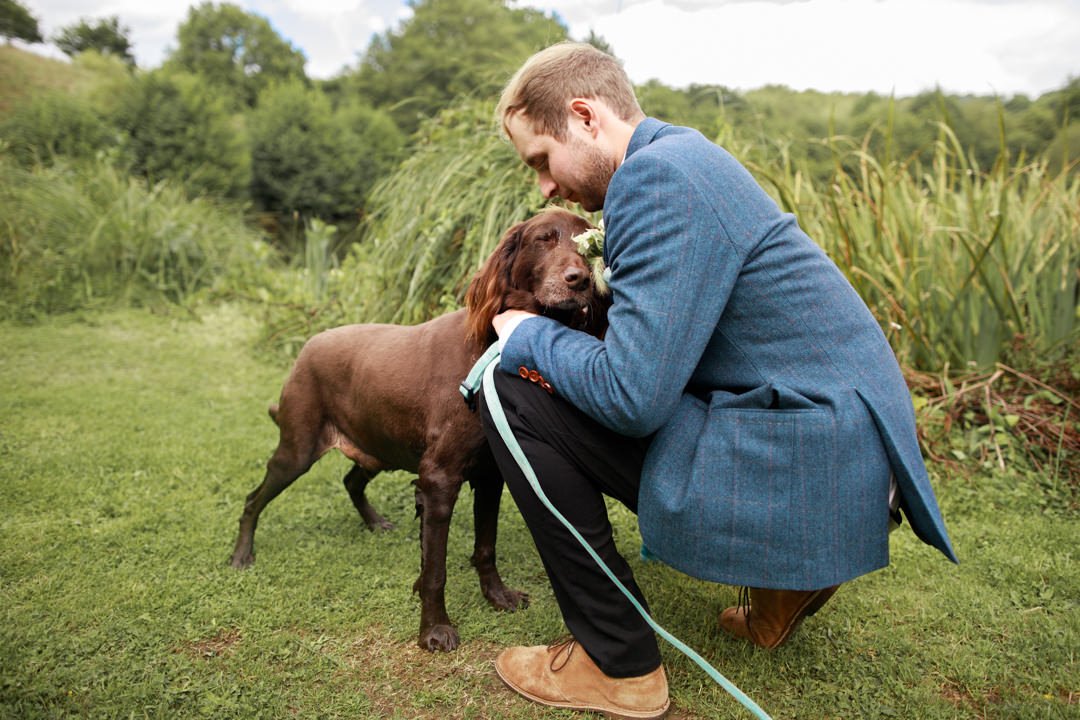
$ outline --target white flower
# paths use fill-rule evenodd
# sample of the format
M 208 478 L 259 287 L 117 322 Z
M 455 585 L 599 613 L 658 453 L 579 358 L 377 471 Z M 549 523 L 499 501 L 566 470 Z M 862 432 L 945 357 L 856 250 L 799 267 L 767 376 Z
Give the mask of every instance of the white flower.
M 610 272 L 604 265 L 603 259 L 604 231 L 603 219 L 601 219 L 599 226 L 573 236 L 571 239 L 575 242 L 578 252 L 590 263 L 594 282 L 599 293 L 605 296 L 608 292 L 607 282 Z
M 587 259 L 591 259 L 598 256 L 602 255 L 604 239 L 604 233 L 602 228 L 593 228 L 581 233 L 573 236 L 572 239 L 576 244 L 578 252 Z

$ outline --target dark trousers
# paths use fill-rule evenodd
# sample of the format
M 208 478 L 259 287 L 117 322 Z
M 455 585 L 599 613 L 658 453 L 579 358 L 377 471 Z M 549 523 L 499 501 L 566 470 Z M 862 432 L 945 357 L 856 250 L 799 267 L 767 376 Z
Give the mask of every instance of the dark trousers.
M 616 549 L 603 495 L 614 497 L 636 513 L 639 482 L 647 441 L 625 437 L 603 427 L 564 400 L 525 379 L 498 371 L 494 373 L 496 390 L 510 426 L 549 500 L 572 524 L 643 606 L 647 605 L 626 561 Z M 481 397 L 480 404 L 484 430 L 503 477 L 531 533 L 568 629 L 605 674 L 612 677 L 632 677 L 649 673 L 660 665 L 660 653 L 652 629 L 561 522 L 543 505 L 509 453 Z

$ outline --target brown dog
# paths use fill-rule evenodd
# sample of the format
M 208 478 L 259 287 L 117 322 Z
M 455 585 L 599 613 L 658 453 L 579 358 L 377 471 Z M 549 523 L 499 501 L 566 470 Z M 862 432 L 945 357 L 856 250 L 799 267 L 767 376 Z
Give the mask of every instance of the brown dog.
M 330 449 L 336 448 L 356 463 L 344 478 L 345 486 L 366 527 L 374 530 L 394 527 L 366 500 L 365 487 L 379 471 L 397 469 L 416 472 L 416 509 L 421 521 L 421 572 L 413 587 L 422 600 L 419 645 L 430 650 L 452 651 L 460 640 L 445 610 L 446 548 L 451 515 L 462 483 L 467 480 L 474 489 L 474 552 L 472 556 L 483 594 L 496 609 L 512 610 L 528 605 L 528 595 L 504 587 L 495 563 L 497 519 L 503 484 L 488 449 L 477 417 L 465 404 L 457 388 L 493 336 L 490 320 L 501 310 L 515 308 L 543 313 L 596 334 L 605 319 L 589 271 L 570 238 L 591 227 L 584 219 L 564 210 L 548 210 L 508 230 L 467 291 L 467 308 L 415 326 L 363 324 L 345 326 L 318 333 L 304 346 L 270 414 L 280 428 L 279 443 L 268 464 L 264 480 L 246 499 L 231 565 L 241 569 L 254 563 L 253 541 L 257 520 L 264 507 Z

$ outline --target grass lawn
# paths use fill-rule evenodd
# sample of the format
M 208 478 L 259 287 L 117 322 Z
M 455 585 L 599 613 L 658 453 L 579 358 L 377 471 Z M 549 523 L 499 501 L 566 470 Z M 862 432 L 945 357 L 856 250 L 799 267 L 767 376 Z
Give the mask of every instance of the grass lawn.
M 277 435 L 265 407 L 275 399 L 287 368 L 261 360 L 251 349 L 255 326 L 235 307 L 208 309 L 200 322 L 133 311 L 55 319 L 36 326 L 0 326 L 0 717 L 481 718 L 581 717 L 573 713 L 548 712 L 515 697 L 495 678 L 491 660 L 503 645 L 547 643 L 564 630 L 527 532 L 507 496 L 500 528 L 500 568 L 508 585 L 530 591 L 533 606 L 521 613 L 497 613 L 484 602 L 471 566 L 471 493 L 463 491 L 450 536 L 447 605 L 464 641 L 453 654 L 430 654 L 415 647 L 420 605 L 410 589 L 419 569 L 418 527 L 407 475 L 379 477 L 370 488 L 371 500 L 398 528 L 382 535 L 364 530 L 339 480 L 348 466 L 341 456 L 328 457 L 267 508 L 256 536 L 257 564 L 243 573 L 227 567 L 244 496 L 257 485 Z M 769 654 L 717 634 L 715 616 L 736 599 L 736 588 L 695 581 L 661 565 L 633 562 L 659 622 L 702 654 L 775 718 L 1080 718 L 1080 523 L 1064 498 L 1021 469 L 943 475 L 931 468 L 961 564 L 953 566 L 901 528 L 892 538 L 892 565 L 849 584 L 783 648 Z M 676 718 L 745 718 L 751 716 L 691 663 L 664 646 Z M 635 557 L 638 540 L 632 515 L 613 507 L 619 544 Z

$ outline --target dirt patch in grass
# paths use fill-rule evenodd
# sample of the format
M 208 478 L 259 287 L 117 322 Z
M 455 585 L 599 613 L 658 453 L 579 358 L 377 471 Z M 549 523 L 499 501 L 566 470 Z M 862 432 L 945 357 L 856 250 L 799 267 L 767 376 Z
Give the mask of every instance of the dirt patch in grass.
M 396 709 L 416 707 L 418 699 L 430 704 L 431 718 L 446 718 L 509 717 L 522 710 L 525 703 L 504 687 L 495 674 L 492 662 L 500 647 L 491 642 L 473 641 L 464 643 L 451 653 L 433 653 L 422 649 L 413 643 L 396 640 L 376 628 L 370 628 L 353 640 L 344 649 L 345 664 L 337 679 L 348 683 L 368 697 L 379 716 L 392 717 Z
M 222 628 L 212 637 L 191 641 L 180 646 L 176 651 L 192 657 L 203 659 L 210 659 L 224 656 L 230 653 L 241 639 L 239 631 L 229 628 Z
M 942 686 L 941 693 L 942 697 L 955 707 L 973 710 L 977 713 L 977 717 L 987 717 L 988 708 L 1000 704 L 1002 699 L 997 687 L 992 687 L 980 696 L 974 695 L 967 689 L 953 682 L 949 682 Z

